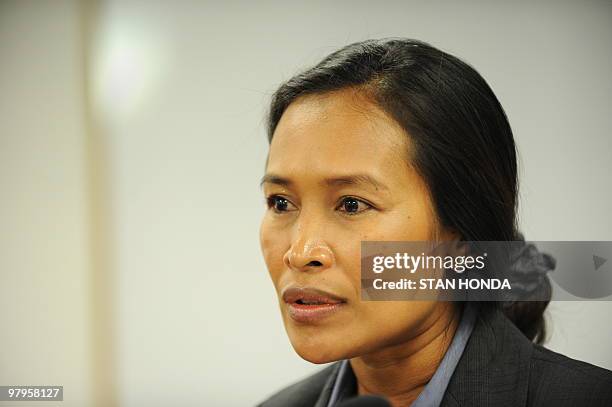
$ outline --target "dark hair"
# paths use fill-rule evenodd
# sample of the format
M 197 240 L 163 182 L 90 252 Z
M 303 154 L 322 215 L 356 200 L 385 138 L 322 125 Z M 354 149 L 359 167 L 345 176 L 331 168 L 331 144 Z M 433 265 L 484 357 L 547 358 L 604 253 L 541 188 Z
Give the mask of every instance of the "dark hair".
M 268 139 L 270 143 L 281 117 L 288 106 L 300 96 L 325 93 L 348 88 L 360 90 L 401 125 L 410 137 L 413 154 L 408 158 L 429 186 L 437 215 L 442 226 L 458 231 L 464 241 L 500 241 L 523 240 L 517 229 L 516 218 L 518 185 L 516 148 L 511 129 L 503 108 L 486 82 L 472 67 L 455 57 L 421 41 L 399 38 L 386 38 L 354 43 L 332 53 L 315 66 L 293 77 L 281 85 L 272 98 L 268 121 Z M 541 293 L 536 298 L 549 298 L 544 301 L 534 301 L 503 304 L 495 302 L 530 340 L 541 343 L 546 335 L 543 314 L 551 295 L 542 297 Z M 550 290 L 550 283 L 544 273 L 545 283 L 538 286 Z

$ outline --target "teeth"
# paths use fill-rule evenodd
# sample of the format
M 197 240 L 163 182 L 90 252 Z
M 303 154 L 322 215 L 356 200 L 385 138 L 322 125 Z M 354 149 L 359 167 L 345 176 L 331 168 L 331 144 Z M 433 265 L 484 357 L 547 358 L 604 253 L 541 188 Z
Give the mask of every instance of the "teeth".
M 299 300 L 298 302 L 305 305 L 318 305 L 323 303 L 317 301 Z

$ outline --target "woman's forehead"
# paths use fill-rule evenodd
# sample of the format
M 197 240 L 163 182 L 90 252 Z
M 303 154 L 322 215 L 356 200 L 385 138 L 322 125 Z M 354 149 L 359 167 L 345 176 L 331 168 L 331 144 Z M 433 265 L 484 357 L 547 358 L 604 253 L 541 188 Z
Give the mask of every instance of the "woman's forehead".
M 351 173 L 359 173 L 369 168 L 381 170 L 387 168 L 393 171 L 400 167 L 405 168 L 408 151 L 408 137 L 401 127 L 385 113 L 366 98 L 349 91 L 340 91 L 330 94 L 304 97 L 299 99 L 287 108 L 277 126 L 271 143 L 268 164 L 268 170 L 280 169 L 330 166 Z

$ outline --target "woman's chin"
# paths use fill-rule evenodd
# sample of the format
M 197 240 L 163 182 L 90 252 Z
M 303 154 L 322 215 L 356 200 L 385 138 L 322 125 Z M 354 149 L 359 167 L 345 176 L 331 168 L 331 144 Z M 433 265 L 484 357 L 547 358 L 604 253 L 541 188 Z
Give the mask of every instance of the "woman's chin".
M 341 346 L 343 341 L 333 340 L 326 340 L 322 338 L 302 337 L 303 336 L 296 337 L 295 335 L 290 337 L 291 343 L 296 353 L 303 359 L 312 363 L 319 364 L 327 363 L 337 361 L 346 358 L 348 352 Z
M 309 362 L 316 364 L 321 364 L 333 362 L 341 359 L 343 357 L 334 355 L 334 352 L 329 352 L 325 349 L 310 347 L 295 347 L 294 345 L 294 349 L 299 356 L 303 359 Z

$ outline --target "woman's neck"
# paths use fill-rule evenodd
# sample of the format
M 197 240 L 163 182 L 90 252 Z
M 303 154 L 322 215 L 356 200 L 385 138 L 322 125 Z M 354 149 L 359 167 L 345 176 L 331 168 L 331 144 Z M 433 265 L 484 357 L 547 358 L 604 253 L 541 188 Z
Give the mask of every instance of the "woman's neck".
M 434 311 L 423 325 L 425 329 L 418 335 L 404 342 L 390 346 L 372 353 L 351 359 L 351 366 L 357 379 L 358 395 L 373 394 L 385 396 L 393 406 L 408 406 L 415 400 L 434 374 L 452 340 L 458 325 L 461 309 L 453 302 L 440 302 Z

